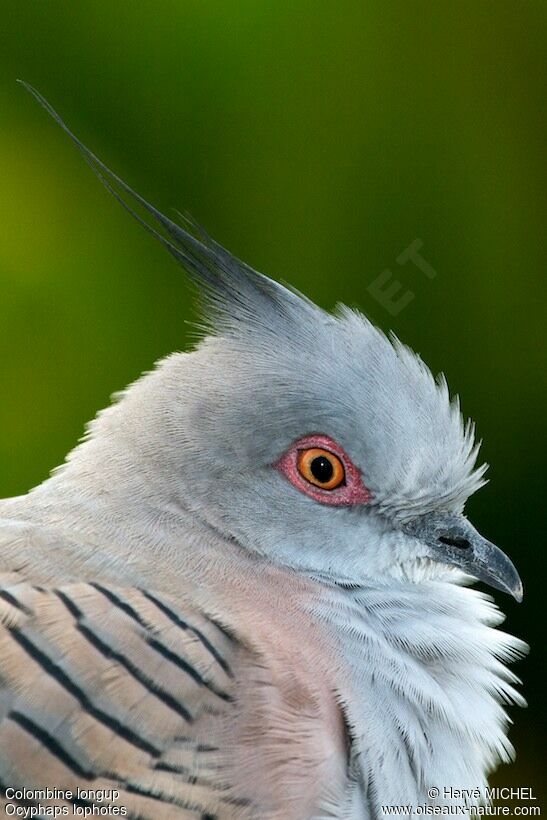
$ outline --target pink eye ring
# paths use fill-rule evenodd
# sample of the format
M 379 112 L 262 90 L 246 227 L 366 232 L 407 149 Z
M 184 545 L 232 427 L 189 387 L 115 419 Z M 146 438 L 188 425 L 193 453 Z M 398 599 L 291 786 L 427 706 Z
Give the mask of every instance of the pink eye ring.
M 370 491 L 363 483 L 360 470 L 356 467 L 342 447 L 327 435 L 321 434 L 312 434 L 295 441 L 273 466 L 297 489 L 320 503 L 335 506 L 349 506 L 369 503 L 372 498 Z

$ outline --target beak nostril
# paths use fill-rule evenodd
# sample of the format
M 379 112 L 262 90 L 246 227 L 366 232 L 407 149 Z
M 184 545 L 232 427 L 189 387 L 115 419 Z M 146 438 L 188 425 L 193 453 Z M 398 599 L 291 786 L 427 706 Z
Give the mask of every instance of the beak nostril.
M 446 545 L 454 547 L 460 549 L 467 549 L 471 547 L 471 544 L 469 540 L 463 537 L 459 537 L 439 536 L 438 541 Z

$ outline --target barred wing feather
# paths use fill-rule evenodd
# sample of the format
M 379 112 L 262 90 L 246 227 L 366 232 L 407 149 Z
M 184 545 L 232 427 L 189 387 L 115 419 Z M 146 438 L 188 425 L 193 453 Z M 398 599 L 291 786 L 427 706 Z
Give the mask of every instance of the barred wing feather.
M 214 742 L 215 731 L 229 715 L 233 698 L 233 675 L 230 661 L 238 647 L 220 625 L 186 606 L 184 610 L 155 591 L 84 583 L 45 588 L 14 582 L 14 575 L 0 576 L 0 788 L 55 788 L 84 796 L 75 801 L 87 805 L 89 790 L 114 789 L 120 793 L 116 803 L 135 818 L 245 818 L 247 800 L 235 798 L 223 778 L 221 761 Z

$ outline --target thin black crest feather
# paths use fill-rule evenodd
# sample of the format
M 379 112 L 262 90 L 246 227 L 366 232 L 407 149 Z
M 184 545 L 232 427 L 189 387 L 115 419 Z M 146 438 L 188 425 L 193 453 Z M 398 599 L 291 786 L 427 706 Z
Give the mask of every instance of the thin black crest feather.
M 175 259 L 185 268 L 196 285 L 200 288 L 208 304 L 218 316 L 229 314 L 232 320 L 241 312 L 244 316 L 251 306 L 266 299 L 271 310 L 272 303 L 282 311 L 288 297 L 291 301 L 298 297 L 295 293 L 253 269 L 233 255 L 207 234 L 203 227 L 187 214 L 177 214 L 190 230 L 174 222 L 153 206 L 110 169 L 89 149 L 79 140 L 40 92 L 23 80 L 17 81 L 33 96 L 75 144 L 86 161 L 108 191 L 141 226 L 164 246 Z M 144 219 L 123 197 L 116 186 L 147 212 L 167 232 L 168 238 Z

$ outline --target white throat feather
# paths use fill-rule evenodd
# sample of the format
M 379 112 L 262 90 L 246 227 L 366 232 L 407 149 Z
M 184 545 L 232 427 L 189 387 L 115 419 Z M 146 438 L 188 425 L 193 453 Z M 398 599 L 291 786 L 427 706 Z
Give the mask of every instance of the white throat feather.
M 371 816 L 382 817 L 382 806 L 464 803 L 443 797 L 443 787 L 485 791 L 487 775 L 501 762 L 511 761 L 514 750 L 507 737 L 508 717 L 503 706 L 510 704 L 526 705 L 524 699 L 513 687 L 521 681 L 504 665 L 526 654 L 526 643 L 496 628 L 505 618 L 489 595 L 457 584 L 430 580 L 414 583 L 393 580 L 386 583 L 331 588 L 329 598 L 313 610 L 314 617 L 325 622 L 335 638 L 347 669 L 349 686 L 339 696 L 344 705 L 353 742 L 353 774 L 364 805 L 370 805 Z M 427 791 L 434 786 L 442 790 L 438 800 L 431 800 Z

